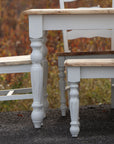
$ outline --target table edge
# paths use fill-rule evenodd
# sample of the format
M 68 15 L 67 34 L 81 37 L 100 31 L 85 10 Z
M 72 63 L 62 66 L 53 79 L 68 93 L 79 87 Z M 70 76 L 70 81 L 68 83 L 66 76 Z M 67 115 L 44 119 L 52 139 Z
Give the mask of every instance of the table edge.
M 75 9 L 32 9 L 26 10 L 22 13 L 25 15 L 73 15 L 88 14 L 114 14 L 114 8 L 91 8 L 93 9 L 88 8 L 84 8 L 80 9 L 82 8 L 78 9 L 79 8 Z

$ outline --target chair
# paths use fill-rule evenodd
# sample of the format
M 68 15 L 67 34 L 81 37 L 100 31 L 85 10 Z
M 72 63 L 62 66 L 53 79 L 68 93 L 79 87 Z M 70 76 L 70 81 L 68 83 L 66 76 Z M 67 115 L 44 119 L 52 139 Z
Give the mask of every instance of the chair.
M 65 65 L 67 68 L 67 72 L 68 72 L 67 76 L 70 87 L 70 97 L 69 104 L 71 120 L 71 125 L 70 130 L 72 137 L 77 137 L 79 133 L 80 129 L 79 122 L 79 90 L 78 85 L 80 81 L 81 78 L 114 78 L 114 56 L 113 58 L 107 59 L 93 59 L 89 58 L 83 59 L 69 59 L 65 60 Z
M 44 105 L 44 109 L 43 118 L 46 117 L 46 110 L 48 106 L 47 97 L 47 89 L 46 91 L 47 85 L 47 71 L 48 65 L 47 61 L 45 57 L 47 53 L 47 49 L 44 44 L 43 50 L 42 48 L 43 54 L 43 60 L 42 64 L 44 69 L 44 71 L 43 75 L 45 83 L 43 83 L 43 93 L 42 104 L 40 104 L 38 104 L 37 99 L 37 94 L 38 94 L 37 90 L 38 88 L 35 82 L 34 77 L 34 73 L 32 71 L 32 63 L 31 56 L 29 55 L 18 56 L 2 57 L 0 59 L 0 74 L 4 74 L 5 73 L 9 74 L 10 73 L 16 73 L 31 72 L 32 89 L 30 88 L 17 89 L 9 90 L 4 90 L 0 91 L 0 95 L 3 95 L 1 96 L 0 97 L 0 101 L 18 100 L 27 99 L 33 99 L 33 105 L 32 103 L 33 111 L 31 115 L 32 120 L 35 128 L 39 128 L 41 125 L 41 123 L 40 122 L 42 118 L 41 116 L 38 118 L 37 114 L 41 115 L 41 112 L 37 110 L 41 105 L 43 104 Z M 34 45 L 34 40 L 33 42 L 31 38 L 31 47 L 33 48 L 35 47 L 36 49 L 36 45 Z M 46 37 L 43 41 L 43 43 L 45 43 L 46 39 Z M 35 78 L 36 80 L 38 79 L 37 74 Z M 34 57 L 34 53 L 32 53 L 32 58 Z M 32 94 L 29 93 L 33 92 L 32 93 Z M 39 119 L 40 117 L 40 120 Z
M 58 53 L 58 61 L 59 75 L 60 80 L 59 82 L 60 88 L 61 104 L 61 110 L 62 116 L 65 116 L 66 114 L 66 107 L 65 90 L 65 79 L 64 81 L 65 76 L 64 71 L 64 62 L 66 59 L 73 58 L 77 59 L 78 58 L 109 58 L 113 57 L 113 53 L 108 52 L 106 53 L 98 52 L 96 53 L 92 52 L 84 53 L 78 52 L 76 53 L 70 52 L 68 45 L 68 40 L 72 40 L 78 38 L 90 38 L 99 36 L 100 37 L 111 38 L 111 49 L 113 52 L 114 48 L 114 30 L 77 30 L 65 31 L 64 29 L 63 34 L 64 49 L 64 53 Z M 75 1 L 77 0 L 59 0 L 61 10 L 62 9 L 64 9 L 64 3 L 66 2 L 70 2 Z M 112 93 L 112 97 L 113 95 L 114 93 L 114 86 L 113 88 L 114 79 L 112 79 L 112 88 L 111 86 Z M 113 97 L 112 98 L 112 103 L 111 107 L 114 108 L 114 97 Z M 114 7 L 114 0 L 112 0 L 112 7 Z M 98 8 L 100 7 L 98 6 L 97 6 Z M 95 7 L 90 7 L 93 8 Z

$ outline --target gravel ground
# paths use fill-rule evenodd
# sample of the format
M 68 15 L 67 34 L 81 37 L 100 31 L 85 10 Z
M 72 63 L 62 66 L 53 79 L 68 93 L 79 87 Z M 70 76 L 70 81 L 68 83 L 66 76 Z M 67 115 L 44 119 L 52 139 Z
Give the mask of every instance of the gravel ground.
M 80 110 L 80 132 L 78 138 L 72 138 L 69 131 L 70 123 L 70 119 L 69 110 L 67 110 L 67 115 L 66 117 L 62 117 L 59 109 L 52 109 L 48 110 L 47 114 L 47 118 L 44 121 L 44 126 L 40 129 L 34 129 L 31 120 L 30 116 L 31 112 L 6 112 L 0 113 L 0 144 L 114 144 L 114 110 L 110 110 L 110 106 L 106 105 L 102 105 L 100 106 L 93 106 L 81 107 Z

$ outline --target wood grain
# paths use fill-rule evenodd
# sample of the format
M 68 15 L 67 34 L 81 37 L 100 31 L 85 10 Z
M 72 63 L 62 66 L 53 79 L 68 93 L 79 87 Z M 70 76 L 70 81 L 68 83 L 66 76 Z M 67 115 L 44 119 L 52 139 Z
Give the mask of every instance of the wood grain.
M 73 66 L 71 67 L 80 66 L 114 66 L 114 59 L 67 59 L 66 61 L 65 59 L 64 65 L 67 66 Z
M 57 56 L 72 56 L 85 55 L 105 55 L 114 54 L 114 51 L 94 51 L 92 52 L 69 52 L 57 53 Z
M 31 63 L 31 59 L 30 55 L 26 55 L 22 56 L 17 56 L 5 57 L 1 57 L 0 60 L 0 66 L 4 66 L 15 65 L 27 64 L 31 64 L 32 62 Z
M 33 9 L 25 10 L 23 13 L 26 15 L 57 15 L 55 14 L 60 15 L 66 15 L 73 14 L 71 15 L 76 14 L 74 15 L 83 14 L 113 14 L 114 12 L 114 8 L 91 8 L 93 9 L 89 8 L 79 8 L 75 9 Z

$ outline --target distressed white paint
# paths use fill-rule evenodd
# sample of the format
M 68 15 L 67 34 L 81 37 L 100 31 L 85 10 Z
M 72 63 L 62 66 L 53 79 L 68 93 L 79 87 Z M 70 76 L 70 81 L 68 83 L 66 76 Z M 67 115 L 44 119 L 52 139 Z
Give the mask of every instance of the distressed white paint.
M 113 108 L 114 110 L 114 87 L 112 85 L 111 90 L 111 108 Z M 111 44 L 111 50 L 114 50 L 114 30 L 112 30 Z M 111 84 L 114 84 L 114 79 L 111 79 Z M 113 3 L 114 6 L 114 0 L 113 0 L 112 4 Z
M 32 88 L 22 88 L 20 89 L 15 89 L 14 94 L 25 93 L 31 93 L 32 92 Z
M 106 15 L 94 15 L 94 16 L 90 14 L 91 15 L 69 15 L 71 16 L 67 15 L 50 15 L 44 16 L 44 29 L 49 30 L 66 30 L 77 29 L 81 30 L 84 29 L 86 30 L 91 29 L 96 30 L 96 29 L 100 30 L 99 35 L 103 36 L 102 35 L 103 30 L 108 29 L 114 29 L 114 16 L 113 14 L 109 15 L 108 14 Z M 114 105 L 114 102 L 112 101 L 113 104 L 111 105 Z M 112 30 L 111 34 L 113 32 Z M 93 37 L 92 34 L 91 36 Z M 72 20 L 72 24 L 71 22 Z M 107 37 L 109 37 L 108 35 Z M 94 33 L 93 34 L 94 36 Z M 67 48 L 68 50 L 68 47 Z M 113 96 L 113 93 L 112 94 Z
M 112 0 L 112 6 L 114 9 L 114 0 Z
M 71 123 L 70 122 L 71 125 L 70 130 L 72 137 L 77 137 L 79 133 L 80 130 L 79 125 L 79 98 L 78 83 L 76 82 L 72 82 L 73 79 L 70 79 L 71 77 L 69 79 L 70 87 L 70 98 L 69 102 L 70 100 L 69 105 L 70 109 Z M 71 75 L 69 73 L 72 71 L 68 71 L 68 75 Z
M 74 67 L 69 67 L 68 69 L 69 71 L 67 75 L 69 76 L 67 76 L 68 78 L 67 77 L 68 81 L 69 83 L 70 81 L 73 82 L 80 82 L 80 67 L 76 67 L 72 68 Z M 76 73 L 75 77 L 72 77 L 73 74 L 74 76 L 75 71 Z
M 61 103 L 61 112 L 62 116 L 66 116 L 66 104 L 65 91 L 65 78 L 64 69 L 65 71 L 64 64 L 64 59 L 65 61 L 64 57 L 60 57 L 59 59 L 58 57 L 58 61 L 59 75 L 59 79 L 60 77 L 59 84 L 60 93 Z
M 79 38 L 82 37 L 94 37 L 94 32 L 96 31 L 94 31 L 90 30 L 92 31 L 88 30 L 90 31 L 83 31 L 85 30 L 80 31 L 76 31 L 75 29 L 75 31 L 73 30 L 70 32 L 69 32 L 65 30 L 63 32 L 64 49 L 65 52 L 69 52 L 70 51 L 68 45 L 68 40 L 73 39 Z M 78 1 L 76 0 L 59 0 L 59 4 L 61 9 L 64 9 L 65 7 L 65 2 L 69 2 Z M 97 7 L 88 7 L 91 8 L 99 8 L 99 6 L 95 6 Z M 81 7 L 81 9 L 84 9 L 84 7 Z M 85 32 L 85 36 L 84 33 L 84 32 Z M 74 36 L 75 33 L 75 38 Z M 79 7 L 78 9 L 80 9 Z M 98 33 L 99 35 L 99 32 Z
M 111 84 L 112 82 L 111 89 L 111 108 L 114 109 L 114 79 L 111 79 Z
M 20 95 L 14 95 L 4 96 L 0 96 L 0 101 L 5 101 L 14 100 L 18 100 L 31 99 L 33 98 L 32 94 L 22 94 Z
M 63 0 L 65 2 L 71 2 L 76 1 L 78 0 Z M 61 1 L 61 0 L 60 0 L 60 1 Z
M 80 59 L 93 58 L 91 59 L 97 58 L 95 59 L 103 58 L 101 59 L 105 58 L 109 59 L 110 58 L 114 58 L 114 54 L 107 54 L 105 55 L 87 55 L 79 56 L 81 55 L 73 56 L 60 56 L 58 57 L 58 61 L 60 61 L 61 61 L 61 65 L 63 66 L 63 62 L 62 64 L 63 60 L 62 62 L 61 59 L 65 60 L 70 59 Z M 113 91 L 114 87 L 113 86 L 114 82 L 112 78 L 112 80 L 111 95 L 112 95 L 111 98 L 111 108 L 114 108 L 114 98 L 113 93 L 114 95 L 114 89 Z M 96 71 L 95 69 L 97 68 L 93 69 L 92 68 L 93 72 L 93 75 L 92 73 L 93 77 L 93 78 L 97 78 L 96 74 L 95 75 L 94 72 L 96 73 L 97 69 Z M 61 91 L 63 91 L 63 89 L 61 90 L 60 88 L 60 92 L 61 97 L 63 97 L 64 99 L 65 95 L 63 95 L 63 93 Z M 101 78 L 103 78 L 103 72 L 104 74 L 103 69 L 101 73 Z M 60 63 L 58 62 L 58 66 L 60 66 Z M 87 77 L 87 76 L 85 72 L 85 77 Z M 63 87 L 62 84 L 61 82 L 61 87 Z M 86 68 L 85 67 L 85 71 L 86 73 Z M 90 74 L 88 73 L 87 73 L 88 75 Z M 88 72 L 88 69 L 87 70 Z M 112 74 L 113 76 L 113 73 Z
M 38 38 L 42 37 L 42 26 L 44 26 L 40 23 L 44 22 L 42 20 L 42 16 L 40 15 L 30 15 L 29 18 L 29 37 L 32 38 L 36 38 L 40 37 Z
M 102 28 L 98 30 L 97 29 L 93 30 L 87 29 L 89 30 L 84 30 L 84 26 L 83 27 L 81 31 L 81 29 L 79 30 L 74 30 L 74 29 L 70 31 L 64 30 L 63 31 L 63 36 L 64 48 L 64 52 L 69 52 L 68 40 L 71 40 L 79 38 L 87 38 L 98 37 L 111 38 L 111 50 L 114 50 L 114 30 L 107 28 L 106 30 L 102 29 Z M 59 0 L 60 8 L 63 9 L 65 8 L 64 5 L 65 7 L 64 3 L 67 2 L 72 2 L 76 0 Z M 63 84 L 66 85 L 62 82 L 61 84 L 60 82 L 60 84 L 61 90 L 60 88 L 60 93 L 61 97 L 65 99 L 65 96 L 63 92 L 65 90 L 61 89 L 65 87 L 61 85 Z M 89 21 L 88 17 L 87 19 L 84 19 L 83 23 L 82 21 L 75 19 L 80 22 L 79 27 L 82 22 L 85 26 L 86 21 L 90 22 Z M 113 98 L 112 99 L 112 108 L 114 108 L 114 102 Z M 112 7 L 114 7 L 114 0 L 112 0 Z M 91 21 L 94 21 L 95 20 L 94 17 L 95 18 L 94 16 L 92 20 L 91 18 Z M 73 21 L 73 20 L 72 18 L 71 20 L 68 21 L 72 23 Z M 82 9 L 83 11 L 84 7 L 82 7 L 77 9 Z M 112 98 L 113 96 L 114 94 L 113 90 L 112 91 Z M 98 4 L 97 8 L 101 7 Z M 99 19 L 99 20 L 96 21 L 100 21 L 98 22 L 103 21 Z M 96 8 L 94 7 L 90 7 L 90 9 L 92 8 Z M 60 56 L 59 58 L 58 56 L 58 61 L 59 61 Z M 60 76 L 60 81 L 62 81 L 61 78 Z M 59 63 L 58 62 L 58 67 L 59 67 Z M 89 17 L 91 17 L 91 16 L 92 15 L 88 16 Z M 97 25 L 96 22 L 95 25 Z M 113 79 L 112 82 L 114 81 Z M 67 22 L 66 23 L 67 25 Z M 75 23 L 76 25 L 76 22 Z M 89 27 L 90 29 L 90 26 Z M 113 86 L 112 88 L 113 89 Z
M 28 94 L 28 93 L 32 93 L 32 89 L 30 88 L 22 88 L 18 89 L 6 90 L 1 90 L 0 93 L 1 97 L 0 95 L 0 101 L 4 101 L 15 100 L 30 99 L 34 98 L 33 97 L 32 94 Z M 11 95 L 14 94 L 13 96 Z
M 43 119 L 44 113 L 44 107 L 42 103 L 41 96 L 42 98 L 43 80 L 43 68 L 41 64 L 43 59 L 43 51 L 41 51 L 43 44 L 42 45 L 43 40 L 41 39 L 43 36 L 43 31 L 46 30 L 70 30 L 75 29 L 79 30 L 83 29 L 85 30 L 92 29 L 96 30 L 97 28 L 98 30 L 113 29 L 114 27 L 114 14 L 106 13 L 105 12 L 102 14 L 97 14 L 99 13 L 93 14 L 64 14 L 58 14 L 54 15 L 48 14 L 49 15 L 44 14 L 40 15 L 34 14 L 35 15 L 31 14 L 29 16 L 29 35 L 31 39 L 31 47 L 33 48 L 32 57 L 32 64 L 31 73 L 33 96 L 33 107 L 32 118 L 34 125 L 36 128 L 40 128 Z M 75 123 L 75 127 L 79 128 L 77 127 L 78 123 Z M 79 129 L 76 129 L 77 133 L 78 133 Z M 71 132 L 73 133 L 73 130 L 71 128 Z M 76 101 L 78 101 L 78 98 L 76 98 Z M 75 136 L 78 134 L 74 135 L 74 133 L 73 136 Z M 73 125 L 71 122 L 71 126 Z
M 14 91 L 15 90 L 10 90 L 7 94 L 7 96 L 13 95 Z
M 14 95 L 12 96 L 13 93 L 18 94 L 23 93 L 27 93 L 25 90 L 21 89 L 18 90 L 16 89 L 12 90 L 2 90 L 0 91 L 0 95 L 7 95 L 5 96 L 0 96 L 0 101 L 13 100 L 28 99 L 32 99 L 32 95 L 25 95 L 27 94 L 23 95 L 25 94 L 18 95 Z M 31 64 L 22 64 L 18 65 L 14 64 L 16 65 L 10 65 L 12 66 L 8 65 L 8 67 L 6 64 L 3 66 L 4 65 L 0 66 L 0 74 L 8 73 L 6 74 L 13 73 L 17 73 L 30 72 L 31 66 Z
M 78 87 L 74 85 L 76 84 L 74 83 L 80 82 L 80 79 L 83 78 L 114 78 L 114 67 L 107 67 L 109 66 L 100 67 L 96 66 L 96 67 L 91 66 L 87 67 L 88 66 L 84 67 L 85 66 L 79 67 L 75 67 L 69 66 L 67 67 L 68 77 L 68 81 L 70 84 L 70 105 L 71 121 L 71 126 L 70 131 L 73 137 L 77 137 L 77 136 L 79 132 L 79 125 L 78 121 L 79 115 L 79 102 L 78 91 Z
M 43 103 L 44 102 L 41 102 L 42 93 L 41 88 L 42 90 L 43 78 L 43 69 L 41 64 L 42 62 L 42 51 L 41 53 L 42 45 L 42 40 L 38 40 L 37 38 L 43 37 L 42 34 L 42 16 L 30 16 L 29 19 L 29 34 L 32 42 L 31 45 L 32 49 L 33 47 L 32 58 L 32 63 L 31 65 L 31 60 L 27 57 L 31 57 L 29 56 L 23 56 L 9 57 L 5 57 L 0 59 L 2 64 L 0 66 L 0 74 L 7 73 L 16 73 L 31 72 L 31 79 L 33 88 L 25 89 L 20 89 L 8 90 L 0 91 L 0 94 L 3 96 L 0 96 L 0 101 L 18 100 L 27 99 L 33 99 L 33 105 L 32 103 L 33 111 L 31 115 L 35 128 L 40 128 L 44 116 Z M 46 92 L 46 87 L 44 83 L 44 88 Z M 24 61 L 22 61 L 23 59 L 22 58 L 28 58 L 28 60 L 26 59 L 24 59 Z M 33 90 L 33 94 L 26 94 L 32 92 Z M 47 64 L 47 61 L 45 60 L 46 61 L 45 63 Z M 47 54 L 46 52 L 45 57 Z M 46 82 L 46 77 L 45 80 Z M 21 96 L 20 94 L 21 92 Z M 25 94 L 23 94 L 24 92 Z M 46 68 L 47 70 L 47 67 Z M 7 96 L 4 96 L 5 95 Z
M 71 2 L 76 1 L 78 0 L 59 0 L 59 4 L 61 9 L 64 9 L 64 3 L 67 2 Z
M 41 50 L 43 46 L 42 41 L 44 40 L 40 39 L 36 39 L 32 38 L 31 41 L 31 46 L 33 50 L 31 56 L 32 61 L 31 74 L 32 89 L 33 97 L 33 105 L 32 103 L 33 110 L 31 116 L 33 123 L 35 128 L 40 128 L 44 117 L 44 112 L 42 100 L 43 83 L 43 68 L 41 64 L 42 62 L 43 57 L 42 52 Z M 41 23 L 40 23 L 41 25 L 43 24 Z M 34 34 L 34 30 L 33 33 Z M 34 35 L 32 36 L 34 37 Z
M 80 76 L 82 78 L 114 78 L 114 67 L 81 67 L 81 71 Z
M 64 0 L 59 0 L 59 4 L 61 9 L 64 9 Z
M 109 29 L 114 29 L 114 24 L 113 26 L 114 20 L 114 15 L 112 14 L 93 14 L 95 15 L 89 14 L 73 15 L 69 14 L 71 15 L 45 15 L 43 16 L 44 20 L 44 25 L 43 29 L 46 30 L 63 30 L 80 29 L 80 30 L 84 29 L 88 30 L 89 29 L 93 30 L 94 29 L 98 29 L 102 30 Z
M 42 61 L 44 70 L 43 73 L 43 99 L 42 97 L 44 108 L 44 117 L 46 117 L 46 113 L 48 108 L 48 104 L 49 106 L 47 99 L 48 96 L 47 91 L 47 87 L 48 73 L 48 62 L 46 58 L 48 50 L 47 52 L 47 49 L 46 44 L 47 36 L 47 32 L 44 32 L 43 46 L 42 50 L 43 54 L 43 63 Z
M 67 44 L 69 39 L 70 40 L 71 40 L 79 38 L 89 38 L 96 37 L 111 38 L 112 36 L 112 30 L 75 30 L 67 32 Z
M 68 45 L 68 38 L 67 40 L 68 34 L 66 30 L 63 30 L 63 38 L 64 48 L 64 52 L 70 52 Z
M 30 65 L 26 64 L 28 65 L 23 64 L 25 65 L 21 65 L 7 66 L 0 66 L 0 74 L 1 74 L 8 73 L 6 74 L 13 73 L 17 73 L 30 72 L 31 68 L 31 63 Z

